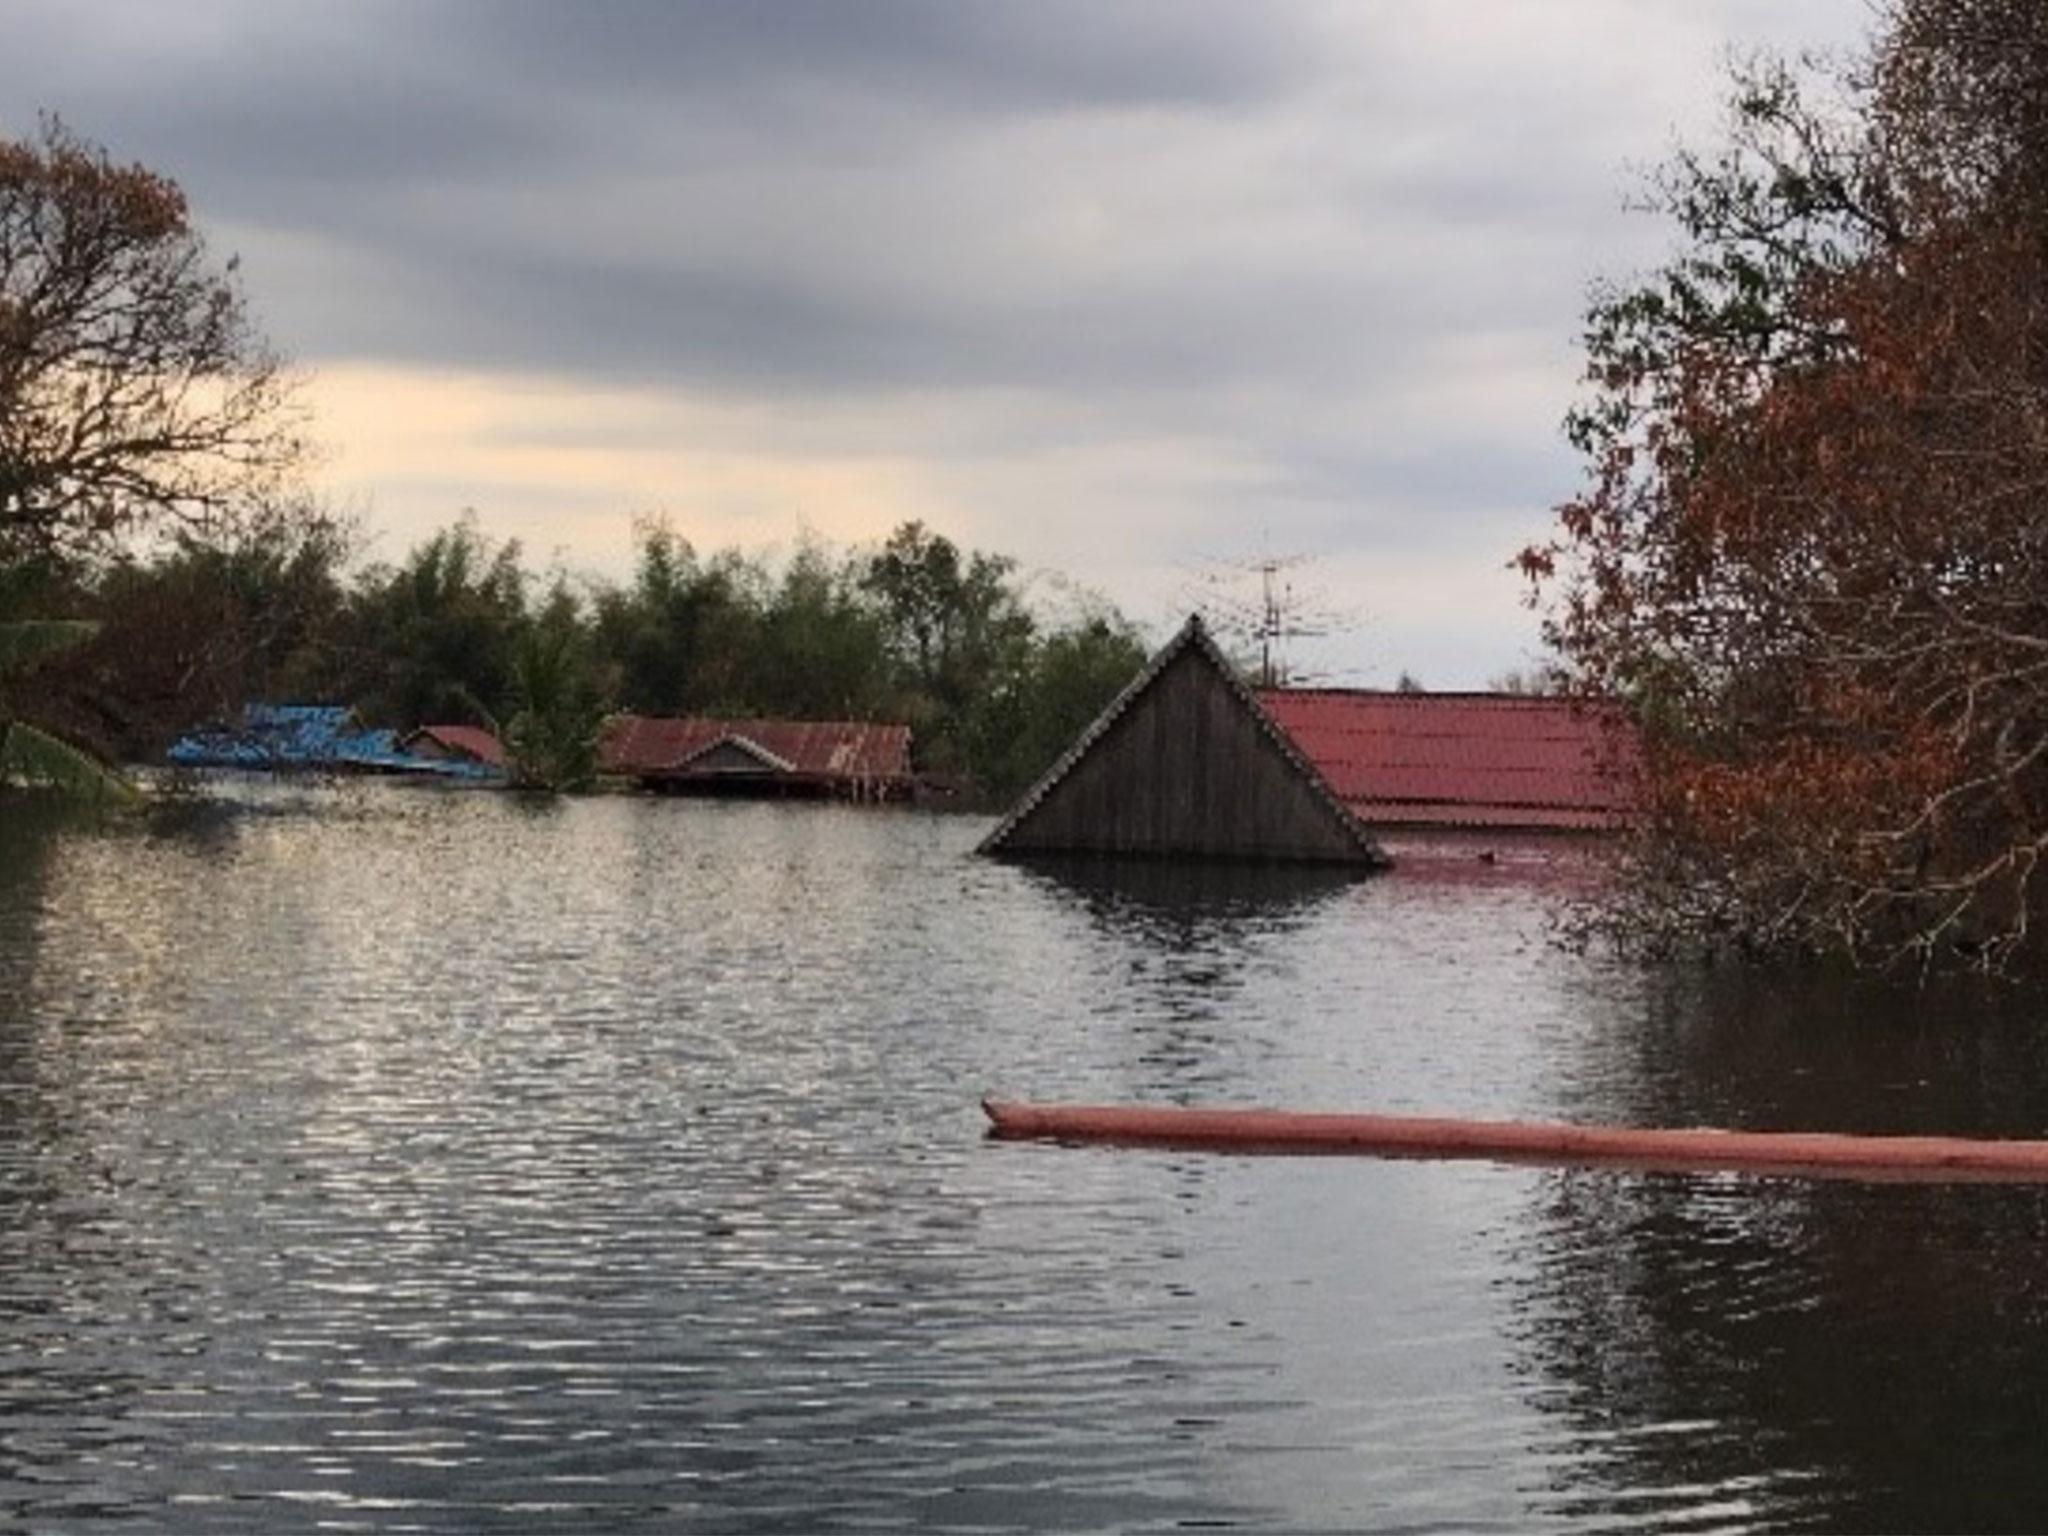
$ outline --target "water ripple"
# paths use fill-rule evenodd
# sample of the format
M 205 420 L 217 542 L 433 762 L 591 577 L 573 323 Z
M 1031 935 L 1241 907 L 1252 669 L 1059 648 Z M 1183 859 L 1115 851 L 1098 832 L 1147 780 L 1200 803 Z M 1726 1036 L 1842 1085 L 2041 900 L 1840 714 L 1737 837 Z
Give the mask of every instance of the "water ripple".
M 262 793 L 159 832 L 0 837 L 0 1513 L 33 1528 L 615 1530 L 1736 1529 L 1892 1523 L 1934 1508 L 1932 1450 L 1900 1453 L 1895 1419 L 1989 1472 L 1974 1512 L 2048 1509 L 2023 1426 L 2047 1423 L 2040 1272 L 2048 1217 L 2027 1191 L 1930 1192 L 1326 1160 L 1277 1162 L 986 1144 L 978 1091 L 1698 1119 L 1734 1104 L 1801 1107 L 1729 1088 L 1758 1052 L 1757 1011 L 1549 948 L 1544 885 L 1450 845 L 1368 884 L 1020 870 L 967 857 L 982 822 L 836 809 L 597 799 L 533 815 L 503 799 L 376 787 Z M 1902 1035 L 1859 1113 L 2006 1124 L 2048 1106 L 2043 1077 L 1931 1052 Z M 1822 1050 L 1773 1033 L 1763 1054 L 1790 1081 Z

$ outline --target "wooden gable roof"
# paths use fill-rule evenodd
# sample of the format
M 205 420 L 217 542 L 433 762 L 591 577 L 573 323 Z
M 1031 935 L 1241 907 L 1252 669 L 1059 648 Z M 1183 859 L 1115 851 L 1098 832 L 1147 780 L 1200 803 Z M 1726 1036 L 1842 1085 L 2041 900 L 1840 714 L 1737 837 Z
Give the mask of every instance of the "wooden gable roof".
M 1387 861 L 1365 828 L 1332 792 L 1317 769 L 1273 721 L 1216 646 L 1197 615 L 1158 653 L 982 842 L 979 852 L 1014 854 L 1086 853 L 1343 864 L 1376 869 Z

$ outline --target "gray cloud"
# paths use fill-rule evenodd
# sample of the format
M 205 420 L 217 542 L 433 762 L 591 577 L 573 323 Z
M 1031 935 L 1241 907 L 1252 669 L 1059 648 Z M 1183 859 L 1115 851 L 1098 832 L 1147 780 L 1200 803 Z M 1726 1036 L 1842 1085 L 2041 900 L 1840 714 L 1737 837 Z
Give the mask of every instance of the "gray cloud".
M 1198 0 L 776 0 L 594 0 L 378 0 L 280 5 L 271 0 L 27 0 L 0 22 L 0 131 L 24 131 L 38 107 L 183 181 L 220 245 L 243 252 L 253 301 L 285 348 L 316 364 L 350 359 L 636 384 L 764 407 L 848 448 L 926 461 L 960 496 L 964 537 L 1036 540 L 1021 553 L 1049 565 L 1126 572 L 1266 519 L 1325 549 L 1466 544 L 1474 570 L 1492 571 L 1570 482 L 1554 425 L 1575 384 L 1570 342 L 1588 278 L 1649 259 L 1663 233 L 1619 214 L 1627 164 L 1654 161 L 1712 106 L 1717 50 L 1734 41 L 1845 44 L 1865 25 L 1863 0 L 1791 8 L 1749 0 L 1460 0 L 1366 5 Z
M 706 94 L 724 99 L 862 95 L 930 102 L 975 112 L 1104 106 L 1231 105 L 1264 99 L 1280 91 L 1314 55 L 1303 28 L 1223 0 L 1035 0 L 1029 5 L 962 5 L 943 0 L 781 0 L 769 6 L 742 0 L 680 6 L 664 0 L 616 0 L 572 8 L 543 0 L 440 9 L 449 37 L 465 49 L 475 44 L 517 74 L 545 72 L 576 88 Z

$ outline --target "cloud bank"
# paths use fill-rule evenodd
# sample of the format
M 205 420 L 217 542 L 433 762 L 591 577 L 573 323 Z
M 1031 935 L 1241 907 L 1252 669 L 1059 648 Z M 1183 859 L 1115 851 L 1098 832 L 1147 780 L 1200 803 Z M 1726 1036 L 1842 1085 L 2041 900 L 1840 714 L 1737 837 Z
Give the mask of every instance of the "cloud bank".
M 1730 48 L 1850 47 L 1868 18 L 1861 0 L 1782 7 L 1751 0 L 1447 0 L 1351 4 L 1032 0 L 1030 4 L 407 0 L 302 5 L 31 0 L 0 21 L 0 131 L 26 132 L 39 109 L 183 182 L 217 245 L 241 253 L 253 302 L 279 343 L 314 369 L 338 494 L 361 498 L 395 547 L 473 505 L 489 527 L 603 571 L 622 570 L 633 513 L 662 510 L 700 544 L 786 542 L 800 525 L 858 541 L 908 515 L 1096 586 L 1162 630 L 1213 562 L 1302 553 L 1335 607 L 1368 619 L 1298 658 L 1340 680 L 1476 685 L 1532 648 L 1535 630 L 1502 566 L 1576 480 L 1556 425 L 1576 386 L 1573 340 L 1588 281 L 1655 260 L 1668 234 L 1621 207 L 1639 169 L 1711 128 Z

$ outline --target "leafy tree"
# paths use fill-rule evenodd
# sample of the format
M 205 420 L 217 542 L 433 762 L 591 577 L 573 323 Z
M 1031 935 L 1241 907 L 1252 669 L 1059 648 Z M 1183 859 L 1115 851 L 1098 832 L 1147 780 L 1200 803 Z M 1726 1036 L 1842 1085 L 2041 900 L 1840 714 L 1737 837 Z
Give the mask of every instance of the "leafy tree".
M 499 712 L 510 698 L 516 645 L 527 620 L 526 577 L 517 540 L 496 544 L 482 533 L 473 514 L 417 545 L 399 567 L 373 566 L 359 580 L 344 630 L 338 682 L 344 696 L 355 698 L 371 717 L 403 726 Z
M 634 585 L 628 590 L 601 593 L 597 605 L 596 626 L 599 649 L 616 674 L 616 691 L 622 708 L 653 714 L 711 713 L 745 708 L 766 575 L 743 557 L 730 551 L 701 563 L 692 545 L 664 522 L 649 519 L 638 526 L 639 556 Z
M 973 551 L 964 559 L 953 542 L 913 521 L 900 526 L 867 564 L 860 583 L 878 602 L 900 679 L 902 708 L 916 732 L 925 766 L 986 778 L 1014 730 L 1021 706 L 1019 694 L 1030 660 L 1037 626 L 1011 581 L 1016 566 L 1006 557 Z
M 589 626 L 600 669 L 620 707 L 639 712 L 901 720 L 912 726 L 918 766 L 1000 793 L 1028 781 L 1142 664 L 1142 645 L 1114 613 L 1091 614 L 1066 629 L 1042 636 L 1008 558 L 961 548 L 918 523 L 902 524 L 878 550 L 845 557 L 808 538 L 779 566 L 727 550 L 704 559 L 666 523 L 642 523 L 638 565 L 631 586 L 598 590 Z
M 105 555 L 131 532 L 165 525 L 214 526 L 274 490 L 302 456 L 289 376 L 250 322 L 231 261 L 213 267 L 177 184 L 139 166 L 120 166 L 51 117 L 33 142 L 0 140 L 0 559 L 53 550 L 79 555 Z
M 1033 652 L 1007 742 L 991 743 L 993 758 L 985 765 L 984 776 L 994 788 L 1007 791 L 1023 788 L 1038 778 L 1137 674 L 1147 661 L 1148 649 L 1135 629 L 1114 612 L 1090 615 L 1045 637 Z
M 554 792 L 588 789 L 597 776 L 600 732 L 606 712 L 596 681 L 589 639 L 581 625 L 574 600 L 559 582 L 538 617 L 517 639 L 512 670 L 512 713 L 502 732 L 514 787 Z
M 0 624 L 0 790 L 19 783 L 48 789 L 70 799 L 126 804 L 135 798 L 133 789 L 117 774 L 91 755 L 53 733 L 17 717 L 8 691 L 46 659 L 87 643 L 94 627 L 83 621 L 17 620 Z
M 964 592 L 958 548 L 949 540 L 926 529 L 920 521 L 900 525 L 878 553 L 870 559 L 861 583 L 880 600 L 893 639 L 914 671 L 917 682 L 929 691 L 935 689 L 949 652 Z
M 320 697 L 330 692 L 332 653 L 346 604 L 341 572 L 351 545 L 350 528 L 312 505 L 294 502 L 262 513 L 211 539 L 184 533 L 164 544 L 153 561 L 118 559 L 99 572 L 82 607 L 100 620 L 93 644 L 45 671 L 46 693 L 59 698 L 80 727 L 123 757 L 154 757 L 175 734 L 201 720 L 231 717 L 245 700 Z
M 778 711 L 813 719 L 865 719 L 885 714 L 889 703 L 884 621 L 863 592 L 856 567 L 813 539 L 802 540 L 776 582 L 755 630 L 755 698 L 778 700 Z
M 1645 730 L 1645 824 L 1616 913 L 1638 935 L 1932 963 L 1961 955 L 1986 965 L 2042 955 L 2038 866 L 2048 842 L 2048 360 L 2048 9 L 2011 0 L 1902 0 L 1887 12 L 1866 65 L 1832 79 L 1832 103 L 1779 67 L 1739 79 L 1729 147 L 1716 158 L 1681 157 L 1661 182 L 1660 203 L 1685 239 L 1680 256 L 1639 284 L 1597 295 L 1588 329 L 1590 399 L 1569 425 L 1591 468 L 1587 490 L 1560 509 L 1557 537 L 1520 558 L 1551 598 L 1549 629 L 1582 686 L 1628 699 Z

